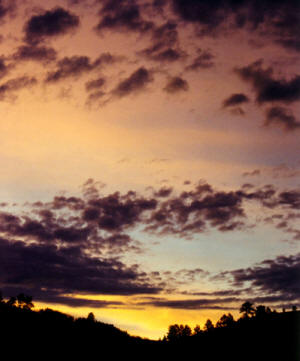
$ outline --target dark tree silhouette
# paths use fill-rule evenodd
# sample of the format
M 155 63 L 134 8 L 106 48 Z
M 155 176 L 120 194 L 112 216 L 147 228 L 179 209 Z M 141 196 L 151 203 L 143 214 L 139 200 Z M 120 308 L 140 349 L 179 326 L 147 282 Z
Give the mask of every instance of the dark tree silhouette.
M 174 342 L 186 337 L 191 336 L 192 332 L 190 327 L 187 325 L 183 325 L 173 324 L 175 325 L 170 325 L 169 328 L 167 336 L 167 340 L 173 342 Z
M 232 315 L 233 314 L 228 313 L 227 316 L 225 313 L 216 324 L 217 329 L 218 328 L 231 327 L 234 325 L 234 319 Z
M 257 305 L 255 312 L 255 316 L 258 318 L 262 318 L 266 316 L 267 312 L 267 310 L 265 306 L 263 305 L 259 305 L 258 307 Z
M 93 313 L 94 312 L 90 312 L 87 317 L 88 320 L 92 322 L 95 322 L 95 317 Z
M 253 307 L 253 303 L 246 301 L 247 302 L 243 303 L 240 309 L 240 313 L 242 313 L 244 318 L 248 318 L 253 316 L 254 314 L 255 316 L 255 308 Z
M 214 326 L 211 320 L 209 319 L 208 318 L 204 326 L 204 331 L 209 331 L 214 329 Z
M 13 297 L 9 297 L 11 298 L 5 303 L 9 306 L 12 307 L 16 305 L 17 299 L 17 298 L 12 296 Z
M 34 306 L 34 304 L 32 302 L 32 297 L 24 294 L 25 293 L 20 293 L 16 298 L 17 306 L 20 308 L 22 308 L 27 310 L 31 310 Z
M 194 328 L 193 336 L 194 335 L 200 335 L 202 331 L 201 330 L 200 325 L 197 324 Z

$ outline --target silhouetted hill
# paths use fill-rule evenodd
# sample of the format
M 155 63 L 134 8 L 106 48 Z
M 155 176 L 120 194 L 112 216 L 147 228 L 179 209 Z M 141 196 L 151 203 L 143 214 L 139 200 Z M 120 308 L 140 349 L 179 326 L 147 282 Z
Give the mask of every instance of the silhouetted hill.
M 128 356 L 132 359 L 151 357 L 179 359 L 190 357 L 196 357 L 203 360 L 211 360 L 296 361 L 300 361 L 300 311 L 278 313 L 260 306 L 248 314 L 246 313 L 236 322 L 230 314 L 222 316 L 215 326 L 209 321 L 202 332 L 198 326 L 193 333 L 188 325 L 171 325 L 167 334 L 163 341 L 155 341 L 131 336 L 127 333 L 111 325 L 96 321 L 92 313 L 86 318 L 76 318 L 48 308 L 37 311 L 32 310 L 33 305 L 29 296 L 20 295 L 16 298 L 11 298 L 8 302 L 0 301 L 0 312 L 1 350 L 3 354 L 6 349 L 11 359 L 26 357 L 43 359 L 44 357 L 67 358 L 79 357 L 88 360 L 96 355 L 99 360 L 106 354 L 114 359 L 121 356 Z
M 195 356 L 198 352 L 203 360 L 238 360 L 242 361 L 246 360 L 257 361 L 300 361 L 300 311 L 293 311 L 279 313 L 275 312 L 266 312 L 248 317 L 243 317 L 236 321 L 225 315 L 218 322 L 215 327 L 205 331 L 201 331 L 188 337 L 183 336 L 173 340 L 169 338 L 169 343 L 174 345 L 172 352 L 178 355 L 185 350 L 190 350 Z

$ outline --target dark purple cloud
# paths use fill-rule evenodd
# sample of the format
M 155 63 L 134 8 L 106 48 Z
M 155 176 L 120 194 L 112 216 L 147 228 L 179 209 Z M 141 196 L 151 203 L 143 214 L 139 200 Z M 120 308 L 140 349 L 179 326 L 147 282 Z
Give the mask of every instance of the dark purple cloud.
M 103 87 L 105 83 L 105 78 L 101 77 L 96 79 L 88 81 L 85 85 L 85 87 L 87 91 L 91 91 L 99 89 Z
M 152 61 L 164 63 L 172 63 L 186 57 L 186 53 L 180 49 L 178 38 L 177 24 L 169 21 L 162 25 L 153 28 L 151 36 L 151 44 L 147 47 L 136 53 L 141 56 L 147 59 Z
M 88 195 L 84 198 L 60 196 L 45 204 L 39 202 L 32 205 L 33 210 L 26 215 L 20 216 L 4 212 L 0 212 L 0 230 L 9 240 L 19 237 L 45 244 L 79 245 L 85 249 L 94 248 L 101 252 L 114 248 L 116 253 L 126 248 L 135 247 L 134 243 L 124 232 L 138 226 L 142 225 L 152 230 L 175 232 L 175 227 L 178 234 L 189 231 L 194 232 L 200 231 L 200 224 L 204 229 L 206 221 L 216 226 L 228 225 L 229 221 L 244 214 L 241 207 L 242 197 L 233 200 L 234 194 L 215 193 L 208 187 L 201 186 L 194 192 L 187 192 L 178 197 L 171 197 L 172 188 L 163 188 L 154 192 L 152 197 L 148 198 L 139 195 L 132 191 L 122 195 L 117 192 L 109 195 L 100 197 L 97 193 Z M 61 211 L 67 212 L 63 218 L 60 214 Z
M 170 188 L 164 187 L 153 191 L 151 196 L 145 197 L 132 190 L 124 194 L 117 192 L 106 195 L 99 195 L 96 182 L 88 180 L 83 188 L 84 197 L 55 196 L 51 202 L 38 202 L 27 205 L 21 215 L 0 211 L 0 287 L 5 292 L 14 289 L 31 294 L 38 300 L 47 302 L 60 303 L 77 306 L 92 305 L 99 307 L 112 307 L 111 303 L 94 303 L 82 300 L 73 300 L 70 294 L 104 294 L 131 295 L 147 293 L 158 293 L 162 290 L 177 288 L 207 276 L 208 272 L 200 268 L 173 271 L 144 273 L 138 265 L 128 266 L 121 260 L 130 252 L 143 252 L 142 244 L 132 238 L 129 232 L 137 229 L 162 234 L 175 235 L 181 237 L 192 236 L 211 227 L 223 232 L 233 231 L 247 226 L 246 202 L 256 202 L 272 212 L 276 210 L 278 216 L 289 210 L 289 217 L 273 217 L 274 226 L 296 237 L 299 232 L 293 225 L 292 219 L 297 220 L 299 216 L 300 204 L 300 191 L 296 189 L 281 191 L 269 185 L 260 188 L 246 187 L 236 191 L 218 191 L 206 183 L 200 183 L 190 190 L 177 194 Z M 218 309 L 231 302 L 244 302 L 245 286 L 254 290 L 249 293 L 253 300 L 279 302 L 292 301 L 298 297 L 299 289 L 296 283 L 296 276 L 299 272 L 299 255 L 268 260 L 250 268 L 223 272 L 214 278 L 227 280 L 234 286 L 232 290 L 222 290 L 209 294 L 194 292 L 193 296 L 206 296 L 206 298 L 168 301 L 153 301 L 152 306 L 195 309 L 205 308 Z M 288 288 L 287 297 L 283 292 Z
M 152 46 L 143 50 L 143 51 L 139 52 L 139 54 L 145 57 L 150 60 L 165 63 L 163 62 L 170 63 L 175 62 L 184 57 L 185 53 L 180 50 L 171 48 L 165 48 L 161 50 L 160 46 L 158 47 L 156 43 L 155 46 Z
M 0 78 L 3 78 L 4 77 L 9 73 L 11 66 L 7 64 L 7 63 L 5 59 L 0 57 Z
M 61 60 L 57 63 L 57 71 L 49 72 L 46 79 L 46 82 L 53 83 L 66 78 L 71 77 L 77 77 L 94 69 L 94 65 L 91 61 L 89 57 L 85 56 L 75 56 L 71 57 L 66 57 Z
M 87 250 L 92 249 L 98 254 L 105 254 L 113 249 L 116 254 L 121 254 L 124 250 L 133 251 L 141 251 L 139 244 L 130 237 L 128 232 L 141 227 L 146 231 L 158 234 L 173 234 L 181 237 L 193 235 L 204 231 L 211 227 L 223 232 L 233 231 L 247 226 L 246 202 L 255 202 L 269 210 L 277 210 L 278 214 L 286 210 L 297 212 L 300 208 L 300 189 L 294 189 L 279 191 L 274 186 L 268 185 L 261 187 L 244 187 L 235 191 L 222 191 L 216 190 L 206 183 L 200 183 L 193 189 L 176 194 L 171 187 L 164 187 L 153 191 L 151 196 L 147 197 L 130 190 L 127 194 L 114 193 L 100 196 L 93 182 L 86 185 L 83 197 L 73 197 L 57 196 L 50 202 L 45 203 L 37 202 L 31 205 L 32 208 L 21 216 L 5 212 L 0 212 L 0 230 L 7 239 L 13 239 L 20 238 L 44 244 L 61 245 L 65 247 L 76 245 Z M 87 191 L 86 187 L 92 187 L 94 191 Z
M 118 301 L 94 300 L 95 299 L 82 298 L 77 296 L 76 298 L 69 295 L 64 295 L 62 290 L 58 290 L 41 287 L 37 286 L 28 287 L 25 285 L 13 286 L 4 286 L 4 294 L 2 294 L 8 298 L 13 297 L 18 294 L 26 292 L 30 292 L 31 297 L 33 297 L 34 301 L 43 302 L 50 304 L 57 304 L 66 305 L 72 307 L 106 308 L 114 308 L 119 307 L 123 305 L 123 303 Z
M 107 259 L 99 257 L 89 256 L 77 246 L 67 247 L 58 247 L 54 245 L 27 243 L 19 241 L 9 241 L 5 239 L 0 239 L 0 270 L 1 268 L 0 285 L 1 289 L 6 293 L 6 289 L 13 288 L 19 288 L 31 294 L 34 292 L 36 300 L 48 301 L 47 293 L 49 296 L 49 301 L 70 304 L 71 300 L 64 298 L 64 293 L 73 294 L 97 294 L 126 295 L 149 293 L 158 293 L 161 289 L 143 281 L 144 273 L 138 270 L 136 266 L 128 267 L 118 260 L 111 258 Z M 75 304 L 76 300 L 72 303 Z
M 7 81 L 4 83 L 0 84 L 0 100 L 4 100 L 10 97 L 15 97 L 15 92 L 25 88 L 29 88 L 32 86 L 37 84 L 37 79 L 33 77 L 22 76 L 17 78 L 11 79 Z
M 268 127 L 269 126 L 276 125 L 283 128 L 284 130 L 289 131 L 293 131 L 300 128 L 300 122 L 296 120 L 295 116 L 293 114 L 289 109 L 283 107 L 277 106 L 276 106 L 269 108 L 266 112 L 266 118 L 264 124 L 264 125 Z
M 58 36 L 63 35 L 73 30 L 78 27 L 80 22 L 78 16 L 69 12 L 61 7 L 58 7 L 51 10 L 48 10 L 38 15 L 32 16 L 26 23 L 24 27 L 25 37 L 26 42 L 30 44 L 35 44 L 40 42 L 46 39 Z
M 204 231 L 208 225 L 215 227 L 221 231 L 227 231 L 242 227 L 245 214 L 242 207 L 243 197 L 235 192 L 222 192 L 214 191 L 209 184 L 200 184 L 193 191 L 187 192 L 182 192 L 180 196 L 170 198 L 161 202 L 159 206 L 152 213 L 149 219 L 145 220 L 148 224 L 146 230 L 156 232 L 160 234 L 174 234 L 182 236 L 191 235 L 195 233 L 199 233 Z
M 164 46 L 168 47 L 176 45 L 178 42 L 178 25 L 174 22 L 168 21 L 166 22 L 160 26 L 155 27 L 152 32 L 152 41 L 156 44 L 160 44 L 160 46 Z
M 243 269 L 238 269 L 227 273 L 232 279 L 232 284 L 237 287 L 241 287 L 246 284 L 250 284 L 250 287 L 261 293 L 261 295 L 278 296 L 281 301 L 288 300 L 300 300 L 300 287 L 299 283 L 300 269 L 300 254 L 289 256 L 279 256 L 274 259 L 269 259 L 262 262 L 256 266 Z
M 190 71 L 196 71 L 200 69 L 205 69 L 210 68 L 214 66 L 214 60 L 213 62 L 214 56 L 214 55 L 208 51 L 204 51 L 200 49 L 198 51 L 199 56 L 198 54 L 194 59 L 189 65 L 185 67 L 185 70 Z
M 160 299 L 147 302 L 141 302 L 140 305 L 144 305 L 165 308 L 182 309 L 188 310 L 205 309 L 220 310 L 233 309 L 237 306 L 224 306 L 224 304 L 240 302 L 240 299 L 235 297 L 228 297 L 226 298 L 219 298 L 211 299 L 207 298 L 199 299 L 190 299 L 172 300 Z
M 276 200 L 276 204 L 279 205 L 283 205 L 288 207 L 292 209 L 299 210 L 300 208 L 300 191 L 299 189 L 295 189 L 293 190 L 292 190 L 280 192 Z
M 184 91 L 187 91 L 189 88 L 188 82 L 186 80 L 179 76 L 176 76 L 169 79 L 166 85 L 163 89 L 166 92 L 170 94 L 173 94 Z
M 27 61 L 32 60 L 30 61 L 48 62 L 56 60 L 57 53 L 54 48 L 47 47 L 42 45 L 42 46 L 35 45 L 29 44 L 31 45 L 23 45 L 19 47 L 18 47 L 17 51 L 13 54 L 13 59 L 17 61 Z
M 117 57 L 115 57 L 108 53 L 103 53 L 97 58 L 93 61 L 87 56 L 80 56 L 76 55 L 71 57 L 65 57 L 57 62 L 57 69 L 53 71 L 48 72 L 47 76 L 45 81 L 49 83 L 55 83 L 61 80 L 72 77 L 75 78 L 90 72 L 95 69 L 108 64 L 112 64 L 117 61 Z
M 100 90 L 92 92 L 88 95 L 88 96 L 86 100 L 86 105 L 89 106 L 95 103 L 101 103 L 101 101 L 104 97 L 107 94 L 104 91 Z M 105 101 L 104 102 L 105 104 Z
M 233 94 L 229 97 L 224 100 L 223 102 L 223 106 L 224 108 L 239 105 L 250 101 L 249 100 L 249 99 L 245 94 L 241 93 L 236 93 L 234 94 Z
M 140 7 L 137 1 L 133 0 L 125 0 L 121 2 L 116 0 L 105 0 L 101 9 L 100 14 L 100 20 L 96 27 L 97 31 L 109 30 L 122 31 L 129 31 L 141 33 L 145 33 L 151 31 L 154 25 L 152 21 L 146 20 L 142 16 Z
M 244 28 L 252 32 L 257 31 L 258 34 L 262 35 L 287 48 L 299 51 L 300 38 L 299 37 L 300 32 L 299 19 L 299 2 L 296 0 L 278 1 L 266 0 L 245 0 L 241 1 L 221 0 L 204 1 L 202 0 L 170 0 L 174 13 L 178 16 L 181 21 L 194 24 L 196 27 L 199 35 L 215 35 L 224 30 L 238 30 Z
M 239 269 L 231 271 L 225 271 L 215 276 L 211 277 L 211 281 L 221 280 L 222 282 L 227 281 L 231 284 L 232 289 L 227 289 L 210 292 L 182 292 L 183 295 L 194 297 L 192 298 L 173 300 L 169 300 L 161 298 L 154 298 L 140 304 L 158 307 L 164 307 L 178 309 L 235 309 L 237 304 L 241 304 L 247 300 L 253 303 L 270 303 L 277 307 L 281 307 L 282 304 L 296 304 L 300 302 L 300 287 L 299 283 L 300 267 L 300 254 L 289 256 L 279 256 L 274 259 L 268 259 L 252 267 Z M 206 296 L 202 298 L 195 299 L 195 296 Z
M 291 103 L 300 100 L 300 77 L 298 74 L 289 80 L 283 79 L 275 79 L 273 76 L 274 70 L 270 67 L 264 69 L 262 66 L 263 62 L 259 60 L 247 66 L 235 69 L 235 71 L 243 80 L 248 82 L 252 85 L 254 90 L 256 94 L 256 98 L 257 102 L 261 104 L 271 102 L 277 101 L 287 103 Z
M 143 67 L 140 67 L 135 71 L 127 78 L 123 80 L 116 86 L 112 92 L 113 95 L 118 97 L 121 98 L 125 96 L 129 95 L 133 93 L 137 93 L 144 90 L 147 86 L 149 84 L 153 81 L 153 77 L 151 71 L 150 71 Z
M 1 0 L 0 3 L 0 19 L 2 20 L 9 15 L 12 15 L 16 9 L 16 1 L 14 0 L 4 1 L 6 0 Z
M 173 190 L 173 188 L 171 187 L 163 187 L 158 190 L 159 191 L 154 192 L 154 196 L 157 197 L 162 197 L 160 198 L 169 197 Z
M 261 172 L 259 169 L 255 169 L 255 170 L 247 172 L 245 172 L 241 175 L 244 177 L 249 177 L 250 175 L 250 177 L 254 176 L 258 176 L 262 173 Z

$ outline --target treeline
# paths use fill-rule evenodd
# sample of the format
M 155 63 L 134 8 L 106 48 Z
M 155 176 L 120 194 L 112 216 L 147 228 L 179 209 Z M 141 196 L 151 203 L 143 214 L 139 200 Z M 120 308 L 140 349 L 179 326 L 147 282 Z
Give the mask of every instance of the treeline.
M 141 347 L 144 349 L 150 348 L 155 341 L 132 336 L 127 333 L 110 324 L 104 323 L 96 320 L 94 315 L 91 311 L 86 317 L 80 317 L 76 318 L 70 315 L 48 308 L 37 310 L 33 310 L 34 304 L 31 296 L 26 295 L 22 293 L 14 297 L 4 300 L 0 292 L 0 348 L 3 353 L 3 348 L 10 344 L 10 352 L 17 352 L 21 349 L 26 350 L 31 354 L 37 354 L 40 349 L 47 350 L 47 353 L 56 352 L 75 355 L 89 353 L 91 354 L 99 348 L 103 351 L 108 349 L 113 354 L 117 352 L 119 348 L 126 349 Z
M 272 361 L 300 361 L 300 313 L 295 307 L 290 311 L 278 312 L 262 305 L 255 307 L 251 302 L 246 302 L 240 307 L 241 317 L 235 320 L 231 313 L 223 315 L 214 325 L 211 320 L 207 320 L 202 330 L 198 324 L 192 331 L 189 325 L 180 325 L 178 324 L 170 325 L 166 336 L 164 337 L 163 342 L 171 347 L 173 354 L 181 354 L 184 350 L 188 350 L 192 353 L 201 352 L 201 358 L 205 360 Z
M 198 324 L 193 330 L 188 325 L 170 324 L 166 337 L 159 341 L 154 341 L 137 337 L 132 337 L 128 333 L 108 324 L 96 320 L 92 312 L 85 317 L 75 318 L 69 315 L 48 308 L 35 311 L 32 297 L 21 293 L 15 297 L 4 300 L 0 295 L 0 349 L 3 354 L 7 351 L 10 358 L 15 359 L 26 356 L 39 359 L 52 357 L 56 359 L 64 358 L 68 360 L 75 357 L 84 359 L 108 357 L 114 359 L 121 356 L 125 358 L 136 359 L 155 357 L 159 359 L 180 359 L 188 357 L 196 357 L 204 360 L 257 361 L 300 361 L 300 312 L 295 308 L 290 312 L 277 312 L 261 305 L 256 307 L 250 302 L 245 302 L 241 307 L 241 317 L 235 321 L 230 313 L 223 315 L 215 325 L 208 319 L 202 330 Z
M 164 336 L 163 341 L 174 342 L 179 342 L 188 337 L 194 336 L 195 337 L 214 332 L 214 330 L 219 329 L 246 328 L 250 327 L 253 325 L 260 326 L 273 320 L 278 320 L 283 317 L 279 316 L 277 311 L 263 305 L 259 305 L 255 307 L 253 303 L 246 301 L 240 308 L 241 317 L 235 320 L 231 313 L 223 314 L 219 320 L 215 324 L 208 318 L 202 330 L 198 324 L 192 329 L 189 325 L 177 324 L 170 325 L 168 331 L 167 335 Z M 297 307 L 292 305 L 292 311 L 296 313 Z M 283 313 L 287 312 L 284 308 L 282 312 Z

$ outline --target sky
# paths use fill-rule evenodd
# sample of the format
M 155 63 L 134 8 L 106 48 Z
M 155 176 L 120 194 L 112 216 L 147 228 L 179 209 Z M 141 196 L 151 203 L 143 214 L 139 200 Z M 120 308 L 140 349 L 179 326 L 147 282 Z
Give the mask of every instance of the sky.
M 112 324 L 134 335 L 156 339 L 164 336 L 170 324 L 179 323 L 202 326 L 209 317 L 214 323 L 226 312 L 238 317 L 240 305 L 246 301 L 265 305 L 278 310 L 300 304 L 300 141 L 300 67 L 300 6 L 298 0 L 275 1 L 266 0 L 50 0 L 44 3 L 33 0 L 0 0 L 1 51 L 0 62 L 0 159 L 2 168 L 0 180 L 0 288 L 5 298 L 23 292 L 32 296 L 36 309 L 50 307 L 75 316 L 85 316 L 92 311 L 98 320 Z

